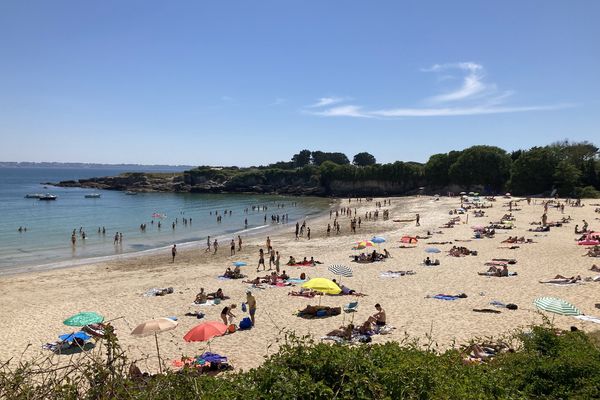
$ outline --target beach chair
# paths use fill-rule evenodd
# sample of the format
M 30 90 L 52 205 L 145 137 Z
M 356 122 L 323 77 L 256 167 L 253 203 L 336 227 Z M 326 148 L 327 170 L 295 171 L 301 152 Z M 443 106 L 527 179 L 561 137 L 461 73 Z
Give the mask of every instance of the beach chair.
M 358 308 L 358 301 L 356 302 L 351 302 L 348 304 L 344 306 L 344 312 L 348 313 L 352 312 L 356 312 Z

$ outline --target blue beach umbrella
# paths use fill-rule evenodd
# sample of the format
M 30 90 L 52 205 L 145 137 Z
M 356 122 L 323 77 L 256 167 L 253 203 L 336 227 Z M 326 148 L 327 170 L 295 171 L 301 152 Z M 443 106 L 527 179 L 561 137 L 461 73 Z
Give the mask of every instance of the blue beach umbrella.
M 237 261 L 239 262 L 233 262 L 233 265 L 236 267 L 240 267 L 248 265 L 246 264 L 248 263 Z
M 380 244 L 386 242 L 385 238 L 377 236 L 376 236 L 371 239 L 371 242 L 378 244 Z
M 441 250 L 437 248 L 433 247 L 429 247 L 425 249 L 425 252 L 428 253 L 441 253 Z

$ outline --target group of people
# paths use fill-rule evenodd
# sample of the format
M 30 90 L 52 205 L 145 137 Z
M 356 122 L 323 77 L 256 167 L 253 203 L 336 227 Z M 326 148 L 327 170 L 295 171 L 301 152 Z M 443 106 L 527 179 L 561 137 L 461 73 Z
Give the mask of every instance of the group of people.
M 368 254 L 364 253 L 364 252 L 358 255 L 353 256 L 355 262 L 362 263 L 368 263 L 380 261 L 384 261 L 386 259 L 391 258 L 391 255 L 387 249 L 383 249 L 383 253 L 379 253 L 375 250 Z

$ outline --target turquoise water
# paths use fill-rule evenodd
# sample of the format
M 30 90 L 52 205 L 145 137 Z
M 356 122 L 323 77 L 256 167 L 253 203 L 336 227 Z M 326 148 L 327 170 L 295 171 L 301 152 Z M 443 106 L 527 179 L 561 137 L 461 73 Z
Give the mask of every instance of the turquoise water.
M 133 196 L 118 191 L 100 191 L 76 188 L 43 187 L 42 182 L 56 182 L 62 180 L 119 174 L 123 170 L 6 168 L 0 168 L 0 274 L 19 267 L 40 265 L 141 251 L 186 242 L 200 241 L 200 246 L 205 246 L 206 236 L 219 237 L 221 246 L 226 248 L 231 237 L 241 232 L 242 236 L 254 231 L 268 228 L 277 224 L 271 222 L 271 215 L 288 214 L 290 230 L 297 220 L 323 212 L 329 205 L 328 199 L 263 195 L 246 195 L 143 193 Z M 29 193 L 50 193 L 59 197 L 56 201 L 43 201 L 23 197 Z M 122 245 L 113 245 L 115 232 L 123 233 Z M 102 196 L 97 199 L 84 198 L 85 194 L 98 192 Z M 76 246 L 71 245 L 71 233 L 76 229 Z M 152 218 L 153 213 L 160 213 L 164 218 Z M 80 229 L 87 234 L 84 241 L 79 233 Z M 222 222 L 217 222 L 216 211 L 222 216 Z M 98 233 L 98 227 L 106 229 L 106 234 Z M 186 225 L 182 223 L 183 217 L 192 221 Z M 145 233 L 139 229 L 142 223 L 146 224 Z M 174 230 L 171 225 L 177 217 L 178 222 Z M 232 211 L 231 216 L 223 214 L 224 210 Z M 26 227 L 27 231 L 19 232 L 18 227 Z M 248 218 L 248 228 L 244 224 L 244 218 Z M 266 214 L 268 223 L 263 222 Z M 162 226 L 158 229 L 158 220 Z M 252 206 L 258 207 L 253 212 Z

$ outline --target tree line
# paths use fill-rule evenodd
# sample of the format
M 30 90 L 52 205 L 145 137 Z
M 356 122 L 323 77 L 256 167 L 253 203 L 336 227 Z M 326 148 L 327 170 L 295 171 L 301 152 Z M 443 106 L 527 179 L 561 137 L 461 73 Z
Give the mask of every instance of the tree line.
M 463 150 L 454 150 L 447 153 L 433 154 L 426 163 L 406 162 L 397 161 L 393 163 L 378 164 L 375 157 L 367 152 L 362 152 L 354 155 L 352 163 L 344 153 L 303 150 L 293 155 L 290 161 L 271 164 L 267 168 L 302 170 L 303 174 L 317 178 L 324 187 L 334 180 L 359 182 L 369 180 L 398 181 L 405 183 L 405 187 L 415 189 L 424 186 L 431 190 L 440 190 L 454 185 L 467 190 L 476 186 L 481 187 L 488 193 L 500 193 L 507 191 L 520 195 L 551 193 L 555 190 L 560 196 L 596 197 L 600 188 L 600 157 L 599 148 L 590 142 L 571 142 L 567 140 L 544 146 L 510 152 L 496 146 L 476 145 Z

